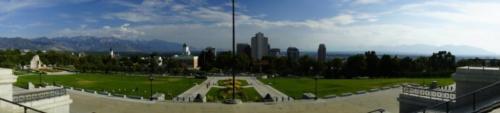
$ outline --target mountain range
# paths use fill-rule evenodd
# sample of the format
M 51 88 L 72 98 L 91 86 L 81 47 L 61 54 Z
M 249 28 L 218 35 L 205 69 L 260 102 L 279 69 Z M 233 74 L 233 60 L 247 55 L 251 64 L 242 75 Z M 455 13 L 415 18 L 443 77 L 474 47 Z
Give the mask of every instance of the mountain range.
M 4 37 L 0 37 L 0 49 L 7 49 L 11 48 L 18 49 L 43 50 L 72 51 L 99 52 L 109 51 L 112 47 L 114 51 L 123 52 L 140 52 L 144 53 L 157 52 L 178 52 L 182 50 L 182 44 L 178 43 L 165 41 L 156 39 L 157 40 L 137 40 L 125 39 L 110 37 L 79 36 L 78 36 L 74 37 L 62 37 L 48 38 L 44 37 L 38 38 L 22 38 L 18 37 L 12 38 Z M 378 52 L 376 53 L 387 54 L 414 54 L 429 55 L 435 52 L 442 51 L 442 50 L 449 51 L 456 55 L 475 56 L 497 56 L 496 53 L 485 50 L 480 48 L 462 45 L 451 45 L 435 46 L 431 45 L 417 44 L 417 45 L 373 46 L 368 46 L 350 47 L 344 48 L 344 51 L 350 53 L 363 53 L 364 51 L 373 50 Z M 190 48 L 194 51 L 198 50 L 195 48 Z M 310 51 L 314 53 L 316 51 Z
M 111 37 L 104 37 L 82 36 L 77 36 L 75 37 L 64 37 L 48 38 L 44 37 L 31 39 L 18 37 L 14 38 L 0 37 L 0 49 L 7 49 L 11 48 L 18 49 L 43 50 L 69 51 L 90 51 L 94 52 L 107 51 L 111 48 L 115 51 L 130 52 L 168 52 L 181 51 L 182 47 L 182 44 L 164 41 L 162 40 L 136 40 L 122 39 Z

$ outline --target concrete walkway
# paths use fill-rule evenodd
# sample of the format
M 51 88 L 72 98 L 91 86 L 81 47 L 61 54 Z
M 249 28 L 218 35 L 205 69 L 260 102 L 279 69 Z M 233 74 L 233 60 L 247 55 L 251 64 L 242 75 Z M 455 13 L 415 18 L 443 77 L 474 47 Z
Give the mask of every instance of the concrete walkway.
M 184 100 L 184 99 L 189 100 L 189 101 L 194 99 L 197 96 L 195 95 L 201 94 L 199 95 L 205 96 L 208 92 L 210 89 L 210 88 L 214 86 L 214 83 L 217 83 L 218 79 L 214 77 L 208 77 L 207 80 L 206 80 L 200 84 L 198 84 L 192 87 L 186 91 L 182 93 L 172 100 L 178 100 L 175 98 L 178 98 Z
M 288 98 L 290 97 L 285 94 L 277 90 L 271 86 L 265 84 L 261 82 L 254 77 L 245 77 L 245 78 L 249 84 L 254 87 L 257 92 L 263 97 L 265 97 L 265 95 L 270 94 L 270 95 L 273 99 L 273 100 L 277 101 L 281 100 L 285 100 L 289 101 Z M 290 98 L 290 100 L 294 100 L 292 99 Z
M 168 102 L 157 102 L 131 101 L 119 99 L 115 99 L 98 96 L 87 95 L 79 93 L 69 92 L 74 102 L 71 105 L 71 113 L 365 113 L 380 108 L 384 109 L 390 113 L 397 113 L 399 110 L 399 105 L 397 99 L 398 96 L 401 91 L 401 87 L 392 89 L 345 97 L 341 97 L 330 99 L 321 99 L 317 101 L 309 100 L 298 100 L 291 102 L 280 103 L 282 102 L 268 104 L 270 103 L 245 103 L 234 105 L 230 105 L 218 103 L 175 103 L 167 101 Z
M 198 94 L 205 96 L 212 87 L 218 87 L 216 83 L 220 80 L 230 79 L 233 77 L 208 77 L 205 81 L 200 84 L 194 86 L 176 97 L 182 100 L 186 99 L 187 100 L 193 100 L 196 96 Z M 275 101 L 278 100 L 284 100 L 284 99 L 288 100 L 288 96 L 285 94 L 277 90 L 272 87 L 261 82 L 254 77 L 236 77 L 237 80 L 245 80 L 249 83 L 249 87 L 254 87 L 257 92 L 263 97 L 267 94 L 271 95 Z M 173 99 L 176 100 L 178 99 Z M 289 99 L 292 100 L 294 99 Z

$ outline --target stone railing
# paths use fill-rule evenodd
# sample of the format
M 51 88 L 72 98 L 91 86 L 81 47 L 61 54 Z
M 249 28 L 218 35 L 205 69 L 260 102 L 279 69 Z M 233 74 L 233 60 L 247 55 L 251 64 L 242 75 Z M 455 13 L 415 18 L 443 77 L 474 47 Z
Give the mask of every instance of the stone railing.
M 21 107 L 23 112 L 21 113 L 47 113 L 45 112 L 40 110 L 24 105 L 11 101 L 6 99 L 0 98 L 0 112 L 3 113 L 8 113 L 13 112 L 8 110 L 12 110 L 12 107 L 7 108 L 3 108 L 1 107 L 5 107 L 8 106 L 3 103 L 6 103 L 17 106 Z
M 416 86 L 407 85 L 403 85 L 402 88 L 402 94 L 418 96 L 426 98 L 434 99 L 451 100 L 456 98 L 456 95 L 454 91 L 452 90 L 447 90 L 444 88 L 442 88 L 430 89 L 426 87 Z
M 113 97 L 127 99 L 143 101 L 151 101 L 150 98 L 146 98 L 142 96 L 130 95 L 115 93 L 110 92 L 105 90 L 95 90 L 79 88 L 75 88 L 66 86 L 61 86 L 59 87 L 63 87 L 68 90 L 73 91 L 85 93 L 98 95 L 102 96 Z M 165 101 L 165 94 L 161 93 L 155 93 L 153 96 L 153 100 L 156 101 Z
M 17 103 L 20 103 L 34 101 L 44 99 L 66 95 L 66 90 L 62 88 L 55 88 L 53 89 L 42 90 L 36 91 L 32 91 L 23 93 L 15 94 L 14 95 L 13 101 Z

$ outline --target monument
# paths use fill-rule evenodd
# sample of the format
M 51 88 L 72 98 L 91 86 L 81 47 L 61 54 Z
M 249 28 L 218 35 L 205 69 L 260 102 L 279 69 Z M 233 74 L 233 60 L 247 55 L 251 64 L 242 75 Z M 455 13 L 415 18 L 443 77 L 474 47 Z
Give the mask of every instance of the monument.
M 34 55 L 36 56 L 33 56 L 32 60 L 30 62 L 30 67 L 28 67 L 32 70 L 37 70 L 43 68 L 43 63 L 40 59 L 39 55 Z

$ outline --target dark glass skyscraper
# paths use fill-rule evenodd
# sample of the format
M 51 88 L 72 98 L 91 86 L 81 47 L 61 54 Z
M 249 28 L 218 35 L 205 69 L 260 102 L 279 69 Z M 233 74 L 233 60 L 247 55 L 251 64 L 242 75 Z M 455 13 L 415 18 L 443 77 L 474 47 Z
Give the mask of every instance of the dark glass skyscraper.
M 290 63 L 292 63 L 297 62 L 300 56 L 300 54 L 299 50 L 295 47 L 289 47 L 287 50 L 287 56 Z
M 317 56 L 317 61 L 320 62 L 324 62 L 326 59 L 326 48 L 324 44 L 320 44 L 318 49 Z

